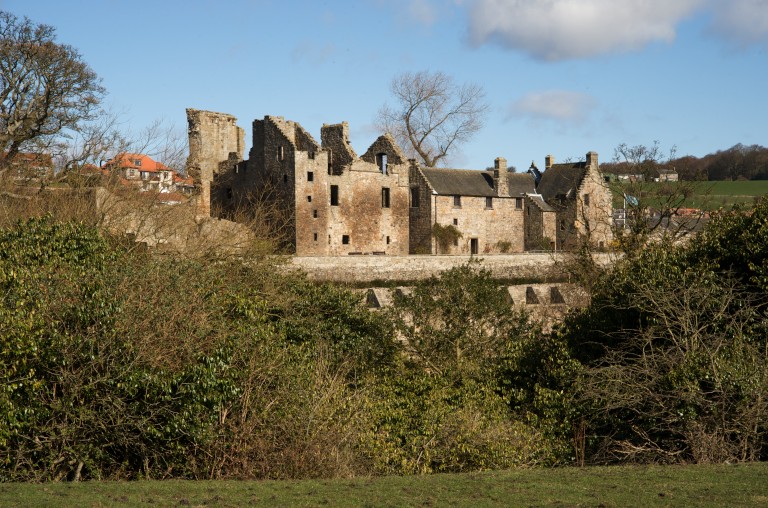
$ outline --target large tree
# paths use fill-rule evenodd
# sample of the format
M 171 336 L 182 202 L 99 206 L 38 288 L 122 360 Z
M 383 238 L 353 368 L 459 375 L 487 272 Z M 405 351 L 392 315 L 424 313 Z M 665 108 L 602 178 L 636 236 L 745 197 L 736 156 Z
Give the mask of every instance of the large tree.
M 467 141 L 482 128 L 484 117 L 488 107 L 484 100 L 484 91 L 479 85 L 471 84 L 457 85 L 452 78 L 440 72 L 421 71 L 416 73 L 406 72 L 395 77 L 391 84 L 391 91 L 394 97 L 394 105 L 385 104 L 379 112 L 377 122 L 380 127 L 392 134 L 405 150 L 429 167 L 433 167 L 445 159 L 460 144 Z
M 97 113 L 104 91 L 96 74 L 83 60 L 78 51 L 73 47 L 55 42 L 55 29 L 48 25 L 34 23 L 26 17 L 21 19 L 9 12 L 0 11 L 0 112 L 0 175 L 5 172 L 18 153 L 23 150 L 40 149 L 68 130 L 76 130 L 82 122 L 93 118 Z

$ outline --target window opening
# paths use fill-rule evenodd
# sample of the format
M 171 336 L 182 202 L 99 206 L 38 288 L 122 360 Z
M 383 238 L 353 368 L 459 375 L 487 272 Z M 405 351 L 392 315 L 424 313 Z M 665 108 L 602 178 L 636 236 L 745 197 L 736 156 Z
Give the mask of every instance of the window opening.
M 385 187 L 383 188 L 382 189 L 382 193 L 381 197 L 382 201 L 382 208 L 390 208 L 390 189 Z
M 314 175 L 312 171 L 308 171 L 310 172 L 307 172 L 307 181 L 309 182 L 313 182 L 314 178 Z
M 338 206 L 339 198 L 338 185 L 331 185 L 330 202 L 331 206 Z
M 461 207 L 461 196 L 459 195 L 454 195 L 453 198 L 453 206 L 459 208 Z
M 350 243 L 350 239 L 349 235 L 342 235 L 342 244 L 347 245 Z
M 415 187 L 411 189 L 411 207 L 414 208 L 419 208 L 420 204 L 419 199 L 420 197 L 419 188 Z
M 378 166 L 381 173 L 386 175 L 387 173 L 387 154 L 385 153 L 380 153 L 376 155 L 376 163 Z

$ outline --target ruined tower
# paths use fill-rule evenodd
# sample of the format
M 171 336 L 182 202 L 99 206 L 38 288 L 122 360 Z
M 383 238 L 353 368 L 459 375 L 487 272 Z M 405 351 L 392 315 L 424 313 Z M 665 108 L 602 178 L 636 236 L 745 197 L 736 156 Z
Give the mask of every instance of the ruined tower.
M 232 115 L 188 108 L 186 112 L 188 121 L 189 155 L 186 166 L 187 174 L 192 177 L 198 192 L 197 201 L 197 215 L 210 216 L 211 210 L 211 185 L 220 172 L 227 167 L 243 160 L 244 150 L 244 130 L 237 126 L 237 119 Z

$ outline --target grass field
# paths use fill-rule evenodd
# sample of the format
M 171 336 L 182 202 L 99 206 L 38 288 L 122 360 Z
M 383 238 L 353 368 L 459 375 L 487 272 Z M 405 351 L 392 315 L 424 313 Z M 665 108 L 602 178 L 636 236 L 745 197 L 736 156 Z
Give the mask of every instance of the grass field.
M 226 507 L 237 506 L 331 506 L 348 507 L 381 506 L 574 506 L 604 507 L 709 506 L 768 506 L 768 462 L 742 465 L 694 466 L 651 466 L 529 469 L 456 475 L 441 475 L 305 481 L 195 481 L 90 482 L 46 484 L 0 484 L 0 506 L 36 507 L 41 506 L 135 507 L 196 506 Z
M 758 181 L 727 181 L 695 182 L 696 194 L 685 202 L 685 207 L 707 210 L 716 210 L 722 207 L 727 209 L 736 204 L 753 204 L 758 197 L 768 195 L 768 179 Z M 641 185 L 643 192 L 653 192 L 654 187 L 667 186 L 686 185 L 691 182 L 666 182 L 664 183 L 646 183 Z M 621 207 L 622 203 L 621 187 L 614 187 L 614 206 Z

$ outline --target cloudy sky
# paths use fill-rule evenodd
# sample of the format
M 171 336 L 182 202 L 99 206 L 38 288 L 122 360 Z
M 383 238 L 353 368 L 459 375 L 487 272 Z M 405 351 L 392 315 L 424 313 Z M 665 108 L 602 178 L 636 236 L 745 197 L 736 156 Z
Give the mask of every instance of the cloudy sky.
M 483 169 L 501 155 L 521 170 L 550 153 L 558 160 L 582 158 L 587 151 L 598 151 L 601 161 L 610 161 L 618 143 L 650 145 L 657 140 L 666 151 L 676 145 L 678 155 L 704 155 L 739 143 L 768 145 L 768 0 L 84 0 L 0 0 L 0 9 L 57 27 L 58 41 L 73 45 L 103 80 L 109 106 L 122 113 L 126 126 L 136 131 L 158 119 L 185 131 L 185 107 L 235 114 L 249 138 L 251 120 L 271 114 L 300 122 L 318 141 L 321 124 L 349 121 L 353 147 L 362 154 L 378 135 L 372 125 L 377 111 L 389 98 L 390 81 L 398 72 L 427 70 L 444 72 L 460 83 L 470 82 L 483 86 L 490 107 L 484 129 L 450 161 L 450 166 Z

